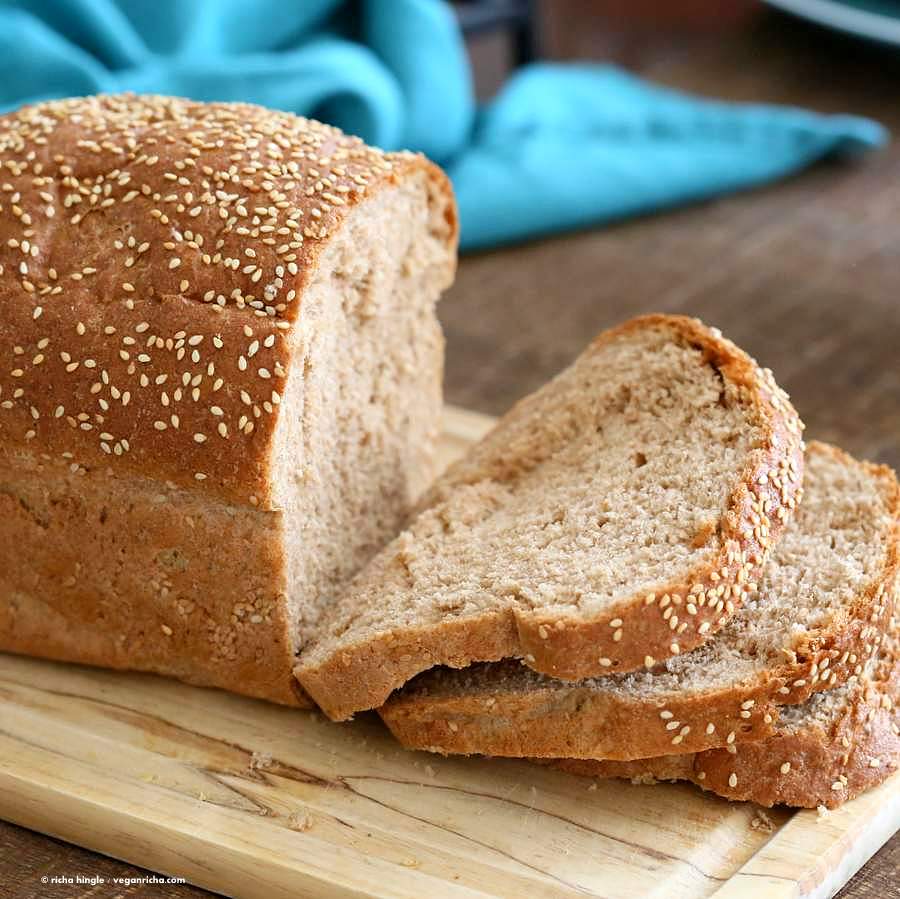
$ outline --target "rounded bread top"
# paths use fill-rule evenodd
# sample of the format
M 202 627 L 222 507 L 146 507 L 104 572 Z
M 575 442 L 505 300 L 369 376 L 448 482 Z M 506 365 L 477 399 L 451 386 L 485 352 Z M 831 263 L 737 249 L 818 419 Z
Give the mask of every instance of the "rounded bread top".
M 331 235 L 338 231 L 348 209 L 380 189 L 424 169 L 449 198 L 447 178 L 420 155 L 384 152 L 332 127 L 308 119 L 247 104 L 205 103 L 161 96 L 105 95 L 40 103 L 0 118 L 0 453 L 28 452 L 63 461 L 75 472 L 107 469 L 146 476 L 182 487 L 198 487 L 231 501 L 271 508 L 270 462 L 272 438 L 290 364 L 288 334 L 302 307 L 302 294 Z

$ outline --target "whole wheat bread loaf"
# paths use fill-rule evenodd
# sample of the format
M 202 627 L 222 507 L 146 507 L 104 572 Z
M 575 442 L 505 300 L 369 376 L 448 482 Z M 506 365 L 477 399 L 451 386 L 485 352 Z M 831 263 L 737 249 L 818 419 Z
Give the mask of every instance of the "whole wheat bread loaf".
M 570 773 L 595 777 L 622 777 L 645 783 L 663 780 L 687 780 L 728 799 L 749 800 L 768 807 L 779 804 L 803 807 L 835 807 L 883 781 L 900 767 L 900 663 L 895 625 L 874 666 L 859 677 L 834 690 L 818 693 L 800 705 L 785 708 L 774 733 L 766 739 L 720 749 L 631 761 L 559 760 L 551 764 Z
M 890 468 L 858 462 L 834 447 L 813 441 L 806 454 L 804 499 L 771 555 L 757 589 L 729 623 L 707 644 L 649 670 L 571 684 L 542 676 L 515 662 L 483 664 L 459 671 L 444 668 L 424 673 L 389 700 L 380 713 L 394 734 L 406 747 L 450 753 L 478 753 L 490 755 L 630 759 L 692 751 L 757 739 L 772 733 L 780 705 L 801 703 L 815 691 L 834 688 L 857 674 L 876 650 L 893 605 L 894 581 L 898 567 L 900 489 Z
M 414 521 L 351 584 L 300 658 L 296 676 L 326 713 L 337 720 L 378 705 L 416 673 L 437 665 L 465 666 L 475 661 L 520 657 L 532 669 L 569 679 L 646 667 L 698 645 L 729 620 L 798 500 L 802 474 L 801 423 L 769 373 L 717 332 L 690 318 L 657 315 L 639 318 L 600 335 L 571 367 L 517 406 L 428 492 Z
M 449 182 L 420 155 L 383 153 L 326 125 L 257 107 L 146 96 L 105 96 L 38 104 L 0 119 L 0 650 L 161 673 L 287 703 L 305 702 L 291 673 L 297 652 L 343 582 L 398 530 L 416 496 L 433 477 L 432 452 L 439 425 L 443 340 L 433 307 L 454 273 L 457 223 Z

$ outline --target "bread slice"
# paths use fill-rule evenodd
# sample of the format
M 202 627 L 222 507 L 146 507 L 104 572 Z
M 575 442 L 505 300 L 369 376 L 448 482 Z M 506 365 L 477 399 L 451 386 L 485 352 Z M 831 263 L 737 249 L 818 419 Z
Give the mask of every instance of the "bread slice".
M 630 761 L 559 760 L 551 764 L 570 773 L 595 777 L 622 777 L 645 783 L 663 780 L 687 780 L 728 799 L 752 801 L 764 806 L 782 805 L 833 808 L 885 780 L 900 767 L 900 665 L 895 634 L 886 644 L 873 670 L 832 691 L 818 693 L 802 704 L 785 709 L 774 733 L 763 740 L 701 752 Z
M 814 691 L 833 688 L 856 674 L 879 645 L 881 630 L 891 613 L 898 560 L 900 489 L 890 468 L 858 462 L 833 446 L 812 442 L 806 454 L 804 500 L 769 559 L 758 588 L 732 620 L 707 644 L 647 671 L 571 684 L 541 676 L 515 662 L 479 665 L 463 671 L 440 669 L 425 673 L 389 700 L 380 714 L 404 746 L 450 753 L 478 753 L 502 756 L 535 756 L 628 759 L 700 750 L 729 743 L 756 740 L 772 732 L 780 704 L 803 702 Z
M 440 426 L 443 341 L 434 305 L 455 270 L 457 225 L 448 178 L 420 155 L 382 152 L 323 124 L 256 106 L 120 94 L 47 102 L 0 117 L 0 563 L 0 650 L 159 673 L 285 703 L 310 705 L 291 673 L 299 649 L 344 582 L 399 531 L 419 495 L 434 478 L 433 450 Z
M 474 661 L 521 657 L 529 667 L 567 680 L 640 668 L 698 645 L 729 619 L 790 514 L 801 490 L 801 424 L 787 398 L 767 372 L 715 330 L 685 317 L 654 315 L 638 318 L 599 336 L 570 368 L 507 413 L 494 430 L 433 485 L 413 523 L 354 580 L 299 661 L 295 674 L 325 712 L 336 720 L 378 705 L 416 673 L 436 665 L 465 666 Z

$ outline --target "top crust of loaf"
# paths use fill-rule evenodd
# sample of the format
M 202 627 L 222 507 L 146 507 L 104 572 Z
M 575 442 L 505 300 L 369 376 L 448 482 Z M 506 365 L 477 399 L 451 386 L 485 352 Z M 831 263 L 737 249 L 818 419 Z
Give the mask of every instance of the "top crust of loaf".
M 247 104 L 201 103 L 170 97 L 115 95 L 46 102 L 0 116 L 0 452 L 37 451 L 88 468 L 100 466 L 203 491 L 230 502 L 272 509 L 271 454 L 280 401 L 291 364 L 290 329 L 302 325 L 303 294 L 323 250 L 351 208 L 384 189 L 411 177 L 422 177 L 430 196 L 445 209 L 447 251 L 456 247 L 457 225 L 451 190 L 444 174 L 418 154 L 384 153 L 321 123 Z
M 325 633 L 302 655 L 295 674 L 328 716 L 341 720 L 356 711 L 381 705 L 393 691 L 422 670 L 439 665 L 463 668 L 473 662 L 519 657 L 534 670 L 568 680 L 637 669 L 698 646 L 728 620 L 756 575 L 800 497 L 802 472 L 802 422 L 771 374 L 716 331 L 691 318 L 649 314 L 601 334 L 584 353 L 581 360 L 627 336 L 646 331 L 663 332 L 672 343 L 701 351 L 704 362 L 745 399 L 750 419 L 762 437 L 751 448 L 717 527 L 721 548 L 713 559 L 647 591 L 632 595 L 594 616 L 565 616 L 551 609 L 510 607 L 415 627 L 396 627 L 355 641 Z M 425 513 L 472 485 L 513 477 L 530 459 L 509 457 L 509 433 L 532 435 L 524 451 L 540 459 L 542 451 L 539 408 L 553 393 L 555 381 L 519 403 L 498 424 L 494 430 L 439 479 L 420 506 Z M 376 590 L 410 535 L 402 534 L 348 588 L 344 605 L 351 604 L 355 590 Z M 684 610 L 672 627 L 671 604 Z
M 636 682 L 616 676 L 570 684 L 537 675 L 512 662 L 485 664 L 458 672 L 439 669 L 424 674 L 391 697 L 380 713 L 398 740 L 407 747 L 447 753 L 513 756 L 630 759 L 698 751 L 722 745 L 756 741 L 772 733 L 779 706 L 804 702 L 813 692 L 832 689 L 860 674 L 866 661 L 880 649 L 883 629 L 887 627 L 894 609 L 897 574 L 900 566 L 900 487 L 890 468 L 857 461 L 834 446 L 813 441 L 808 447 L 806 466 L 806 500 L 793 524 L 794 534 L 779 545 L 769 566 L 787 565 L 781 572 L 805 568 L 809 561 L 784 555 L 805 518 L 829 523 L 824 504 L 835 508 L 838 519 L 859 502 L 850 486 L 847 502 L 832 501 L 833 473 L 844 471 L 849 482 L 863 481 L 872 500 L 863 506 L 866 528 L 860 526 L 856 544 L 865 548 L 872 564 L 830 604 L 818 603 L 824 621 L 802 632 L 785 630 L 776 645 L 764 652 L 757 642 L 774 623 L 769 619 L 749 637 L 739 618 L 761 617 L 752 606 L 708 644 L 674 663 L 682 673 L 687 665 L 698 674 L 722 639 L 752 643 L 744 650 L 767 660 L 765 666 L 740 665 L 744 657 L 721 656 L 734 662 L 728 669 L 720 659 L 715 677 L 692 684 L 675 681 L 670 668 L 648 673 Z M 770 572 L 755 600 L 759 605 L 771 595 Z M 810 602 L 814 604 L 820 592 L 812 580 Z M 828 526 L 822 526 L 818 540 L 824 541 Z M 793 594 L 778 598 L 789 605 Z M 775 651 L 782 641 L 790 650 Z

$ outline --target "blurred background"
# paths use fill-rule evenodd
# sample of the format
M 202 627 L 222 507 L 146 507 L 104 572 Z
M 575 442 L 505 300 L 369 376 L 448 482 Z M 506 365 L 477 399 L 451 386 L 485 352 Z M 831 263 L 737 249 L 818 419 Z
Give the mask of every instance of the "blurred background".
M 761 0 L 730 0 L 724 3 L 712 0 L 553 0 L 461 0 L 452 4 L 460 20 L 475 73 L 476 93 L 484 101 L 498 91 L 515 66 L 537 57 L 552 60 L 584 60 L 613 62 L 638 70 L 648 61 L 648 52 L 656 57 L 688 50 L 691 44 L 707 41 L 719 33 L 739 27 L 765 11 Z
M 808 434 L 839 443 L 864 456 L 900 466 L 900 149 L 897 144 L 900 111 L 894 94 L 900 71 L 900 48 L 895 45 L 900 4 L 874 3 L 886 16 L 864 21 L 880 41 L 821 25 L 755 0 L 658 2 L 650 0 L 549 0 L 530 5 L 540 54 L 553 59 L 588 59 L 615 62 L 657 83 L 727 100 L 793 104 L 827 113 L 846 112 L 873 117 L 895 133 L 894 143 L 851 165 L 827 160 L 785 181 L 698 205 L 505 250 L 465 256 L 456 285 L 441 306 L 448 339 L 447 399 L 452 402 L 497 413 L 563 366 L 596 331 L 632 314 L 652 310 L 694 314 L 719 327 L 775 371 L 807 423 Z M 479 94 L 486 98 L 499 87 L 516 57 L 514 35 L 473 33 L 466 36 Z M 895 840 L 894 866 L 900 865 L 900 843 Z
M 402 99 L 421 116 L 415 129 L 384 131 L 386 117 L 360 125 L 431 150 L 455 177 L 472 229 L 456 283 L 440 304 L 447 340 L 446 397 L 450 403 L 497 415 L 570 362 L 599 330 L 642 312 L 663 311 L 701 316 L 773 369 L 807 423 L 809 435 L 841 444 L 852 453 L 900 467 L 900 143 L 886 139 L 900 128 L 900 2 L 822 0 L 541 0 L 473 0 L 445 5 L 412 0 L 288 3 L 183 0 L 0 0 L 0 93 L 9 107 L 30 98 L 121 86 L 256 99 L 270 86 L 290 109 L 290 90 L 304 91 L 303 74 L 286 75 L 283 60 L 266 58 L 247 76 L 229 62 L 198 73 L 196 53 L 175 52 L 206 34 L 233 48 L 268 30 L 291 37 L 283 17 L 324 9 L 353 34 L 377 41 L 407 90 Z M 136 869 L 0 822 L 0 885 L 2 895 L 25 896 L 37 873 L 81 870 L 126 877 Z M 900 842 L 896 836 L 843 889 L 841 899 L 896 897 Z M 770 103 L 870 119 L 824 118 L 771 109 Z M 158 895 L 157 887 L 134 885 L 122 894 L 130 898 Z M 315 102 L 313 109 L 343 121 L 337 104 Z M 197 898 L 206 892 L 182 885 L 166 895 Z M 425 32 L 441 35 L 438 52 L 419 44 Z M 475 232 L 495 212 L 494 231 Z M 687 97 L 658 92 L 659 86 L 686 92 Z M 710 108 L 699 97 L 726 101 Z M 516 231 L 520 211 L 530 224 Z
M 440 308 L 448 339 L 446 397 L 452 403 L 497 415 L 569 362 L 598 330 L 650 309 L 693 314 L 717 326 L 774 370 L 816 437 L 844 444 L 848 450 L 900 466 L 900 367 L 898 363 L 897 224 L 900 219 L 900 150 L 889 139 L 900 118 L 894 95 L 900 50 L 900 3 L 883 0 L 461 0 L 306 0 L 291 5 L 280 0 L 0 0 L 0 107 L 48 97 L 124 90 L 178 94 L 204 100 L 246 100 L 325 119 L 384 147 L 421 149 L 448 170 L 460 204 L 463 254 L 458 281 Z

